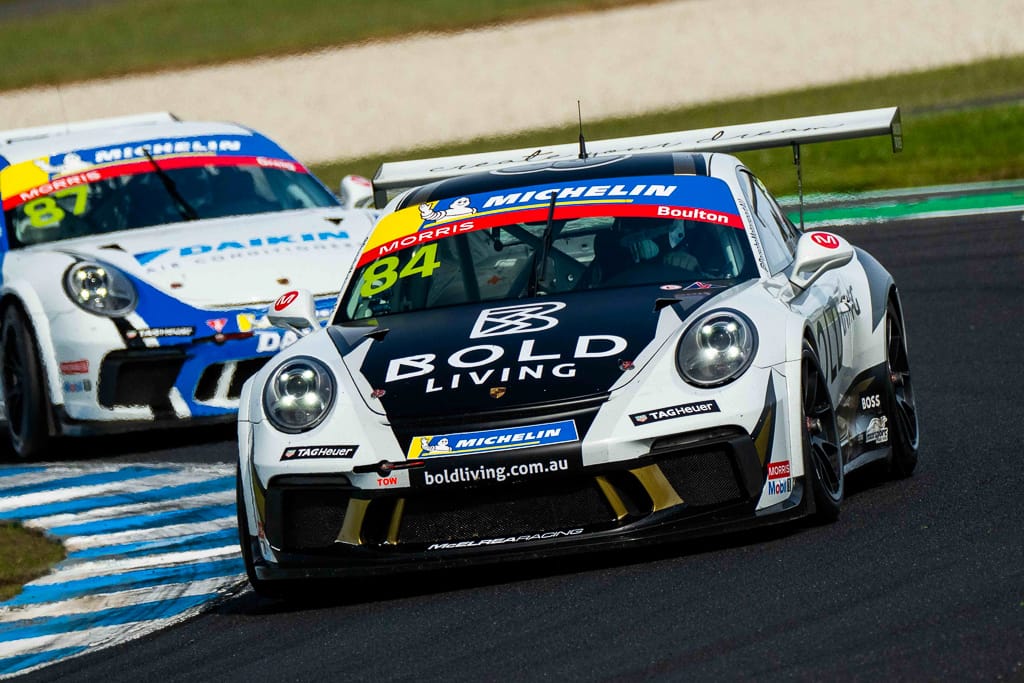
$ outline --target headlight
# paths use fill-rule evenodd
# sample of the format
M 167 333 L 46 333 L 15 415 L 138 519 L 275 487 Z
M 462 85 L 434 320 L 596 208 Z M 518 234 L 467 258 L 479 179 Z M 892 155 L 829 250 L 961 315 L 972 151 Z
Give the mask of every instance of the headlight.
M 335 383 L 332 375 L 325 365 L 314 359 L 306 357 L 297 357 L 288 360 L 273 371 L 264 388 L 263 397 L 265 411 L 270 422 L 279 430 L 289 433 L 297 433 L 311 429 L 321 422 L 328 413 L 333 403 L 335 392 Z
M 64 279 L 64 287 L 67 294 L 72 301 L 88 312 L 109 317 L 120 317 L 133 311 L 137 302 L 136 290 L 128 278 L 116 270 L 96 263 L 86 261 L 76 263 L 67 270 Z
M 690 327 L 682 337 L 677 350 L 677 366 L 683 378 L 694 386 L 707 387 L 724 384 L 737 378 L 750 366 L 757 348 L 757 339 L 754 327 L 746 318 L 737 312 L 729 311 L 716 311 L 705 315 Z

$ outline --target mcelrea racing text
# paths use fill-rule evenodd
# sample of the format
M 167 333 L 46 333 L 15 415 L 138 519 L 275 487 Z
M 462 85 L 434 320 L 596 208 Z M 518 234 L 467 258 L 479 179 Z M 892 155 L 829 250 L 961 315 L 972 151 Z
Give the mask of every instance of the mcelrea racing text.
M 503 482 L 510 477 L 519 477 L 568 471 L 569 465 L 566 459 L 550 460 L 548 463 L 538 462 L 518 464 L 507 466 L 492 466 L 480 465 L 476 467 L 456 467 L 436 472 L 424 472 L 424 483 L 429 486 L 436 485 L 490 481 Z

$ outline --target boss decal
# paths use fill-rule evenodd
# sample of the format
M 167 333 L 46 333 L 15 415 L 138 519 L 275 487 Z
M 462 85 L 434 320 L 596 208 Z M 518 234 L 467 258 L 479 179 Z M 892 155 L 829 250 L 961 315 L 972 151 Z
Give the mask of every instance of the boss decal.
M 631 420 L 635 426 L 671 419 L 701 414 L 720 412 L 720 409 L 715 399 L 697 402 L 676 405 L 629 415 Z
M 332 445 L 328 446 L 290 447 L 284 450 L 280 459 L 281 461 L 294 460 L 336 458 L 352 458 L 358 449 L 358 445 Z

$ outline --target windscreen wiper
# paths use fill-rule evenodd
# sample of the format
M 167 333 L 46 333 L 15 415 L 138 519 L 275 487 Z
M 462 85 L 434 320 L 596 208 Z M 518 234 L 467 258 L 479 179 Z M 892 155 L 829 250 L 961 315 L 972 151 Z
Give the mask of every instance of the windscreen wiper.
M 532 274 L 527 293 L 528 298 L 537 296 L 540 283 L 544 280 L 547 267 L 547 259 L 553 240 L 554 213 L 558 192 L 553 190 L 548 212 L 547 220 L 539 249 L 535 249 L 532 265 Z
M 179 192 L 173 180 L 159 165 L 154 158 L 147 147 L 142 147 L 143 151 L 170 197 L 174 200 L 177 209 L 183 219 L 189 221 L 194 220 L 198 220 L 199 217 L 196 211 Z

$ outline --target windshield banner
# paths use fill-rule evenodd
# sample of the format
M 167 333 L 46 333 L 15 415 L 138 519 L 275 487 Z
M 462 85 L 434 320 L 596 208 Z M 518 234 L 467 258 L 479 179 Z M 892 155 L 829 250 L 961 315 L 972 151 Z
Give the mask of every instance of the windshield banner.
M 360 266 L 399 250 L 462 233 L 517 223 L 544 223 L 547 219 L 553 197 L 555 202 L 555 220 L 566 220 L 596 216 L 667 218 L 699 221 L 743 229 L 743 225 L 730 191 L 725 182 L 703 176 L 637 176 L 556 183 L 530 187 L 514 188 L 447 199 L 406 208 L 386 216 L 380 222 L 367 242 L 358 264 Z
M 209 165 L 252 165 L 303 173 L 307 172 L 304 167 L 271 141 L 260 136 L 221 136 L 202 135 L 179 138 L 157 139 L 74 151 L 17 163 L 0 170 L 0 193 L 5 211 L 37 198 L 115 176 L 154 172 L 153 163 L 147 155 L 147 151 L 162 170 Z

